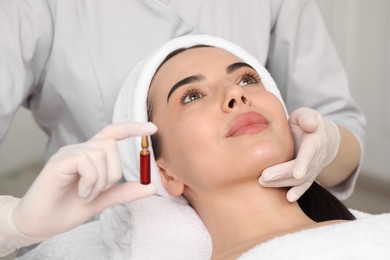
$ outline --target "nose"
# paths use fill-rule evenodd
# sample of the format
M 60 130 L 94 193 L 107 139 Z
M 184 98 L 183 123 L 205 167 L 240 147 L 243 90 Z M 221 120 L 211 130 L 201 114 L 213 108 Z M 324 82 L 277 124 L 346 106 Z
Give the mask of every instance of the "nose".
M 248 98 L 245 94 L 241 86 L 230 86 L 225 90 L 225 94 L 224 99 L 222 106 L 222 110 L 225 112 L 231 112 L 231 111 L 241 107 L 246 106 L 250 103 Z

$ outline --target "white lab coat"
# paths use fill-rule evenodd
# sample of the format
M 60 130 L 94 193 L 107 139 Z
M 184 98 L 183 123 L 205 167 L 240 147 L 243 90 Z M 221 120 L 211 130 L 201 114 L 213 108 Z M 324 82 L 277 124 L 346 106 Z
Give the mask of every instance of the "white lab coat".
M 166 41 L 176 36 L 199 32 L 223 37 L 241 45 L 265 64 L 276 82 L 290 112 L 296 108 L 304 106 L 311 107 L 335 122 L 352 130 L 363 145 L 364 119 L 349 92 L 346 76 L 329 37 L 315 2 L 310 0 L 160 0 L 0 0 L 0 141 L 4 137 L 18 108 L 23 104 L 31 110 L 37 122 L 49 136 L 48 156 L 64 145 L 87 140 L 111 121 L 114 104 L 121 85 L 136 63 Z M 338 192 L 350 194 L 356 175 L 338 188 Z

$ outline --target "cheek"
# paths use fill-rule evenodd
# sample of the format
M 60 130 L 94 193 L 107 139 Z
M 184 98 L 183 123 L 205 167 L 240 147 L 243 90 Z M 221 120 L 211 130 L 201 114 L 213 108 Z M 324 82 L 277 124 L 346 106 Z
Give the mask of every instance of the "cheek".
M 280 131 L 274 128 L 266 135 L 260 137 L 249 145 L 245 147 L 246 151 L 245 156 L 238 154 L 235 159 L 240 158 L 240 165 L 247 165 L 246 169 L 257 177 L 260 175 L 263 170 L 271 166 L 288 161 L 292 159 L 294 154 L 292 138 L 290 138 L 291 134 L 285 131 Z
M 279 142 L 279 147 L 282 154 L 281 158 L 286 159 L 290 159 L 293 157 L 294 151 L 294 146 L 293 137 L 291 132 L 289 123 L 283 106 L 280 102 L 279 99 L 275 104 L 273 110 L 274 108 L 274 112 L 273 116 L 274 118 L 274 123 L 273 123 L 275 128 L 277 139 L 276 137 L 278 144 Z
M 170 163 L 173 170 L 184 178 L 186 178 L 184 175 L 194 176 L 194 174 L 198 174 L 204 170 L 203 166 L 209 164 L 210 147 L 214 147 L 212 142 L 215 142 L 216 133 L 215 124 L 212 123 L 213 119 L 203 113 L 198 112 L 194 112 L 184 113 L 179 116 L 170 119 L 164 132 L 164 156 Z
M 276 118 L 278 118 L 277 130 L 279 134 L 281 141 L 280 141 L 283 146 L 285 151 L 287 155 L 290 159 L 293 157 L 294 151 L 294 144 L 293 137 L 285 110 L 282 104 L 278 101 L 277 103 L 277 107 L 275 108 L 276 114 Z
M 171 130 L 174 131 L 176 136 L 181 139 L 181 146 L 184 146 L 184 144 L 192 148 L 202 148 L 209 139 L 210 137 L 214 135 L 215 129 L 215 125 L 212 124 L 213 120 L 211 116 L 206 116 L 205 113 L 197 110 L 193 110 L 193 113 L 192 110 L 187 113 L 184 113 L 178 117 L 172 119 L 171 125 L 176 128 Z
M 266 140 L 264 140 L 263 145 L 258 145 L 254 156 L 258 158 L 262 157 L 267 159 L 268 163 L 274 164 L 287 161 L 292 159 L 294 154 L 294 147 L 293 138 L 288 121 L 285 110 L 283 105 L 277 97 L 268 91 L 262 95 L 258 97 L 259 103 L 256 104 L 259 106 L 270 115 L 272 124 L 272 131 L 270 136 L 268 136 Z
M 294 155 L 294 145 L 293 138 L 287 119 L 282 119 L 279 123 L 275 128 L 276 133 L 277 131 L 276 146 L 276 152 L 279 156 L 274 156 L 279 159 L 277 163 L 284 162 L 292 159 Z M 286 115 L 284 111 L 285 110 L 281 111 L 282 116 Z

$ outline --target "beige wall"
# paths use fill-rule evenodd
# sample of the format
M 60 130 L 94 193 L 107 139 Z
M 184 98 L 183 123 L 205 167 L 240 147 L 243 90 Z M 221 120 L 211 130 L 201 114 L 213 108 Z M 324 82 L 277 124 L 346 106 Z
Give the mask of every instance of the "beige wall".
M 43 131 L 38 128 L 32 117 L 30 112 L 27 109 L 23 108 L 18 112 L 4 142 L 0 147 L 0 175 L 16 171 L 21 168 L 24 168 L 42 161 L 44 157 L 44 154 L 47 138 Z

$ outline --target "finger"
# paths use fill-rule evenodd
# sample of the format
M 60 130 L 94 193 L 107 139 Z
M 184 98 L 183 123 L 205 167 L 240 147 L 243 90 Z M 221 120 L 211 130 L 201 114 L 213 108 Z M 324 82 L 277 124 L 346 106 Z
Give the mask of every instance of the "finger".
M 127 182 L 120 184 L 116 185 L 105 191 L 100 194 L 96 199 L 91 202 L 97 212 L 96 213 L 101 211 L 107 208 L 115 205 L 122 204 L 139 199 L 155 194 L 156 190 L 155 186 L 152 184 L 147 185 L 143 185 L 136 181 L 132 182 Z
M 120 156 L 117 143 L 114 139 L 95 139 L 87 142 L 89 149 L 97 150 L 102 152 L 104 158 L 98 158 L 95 160 L 104 160 L 106 164 L 104 172 L 105 174 L 106 182 L 103 190 L 111 186 L 122 177 L 122 172 Z
M 157 128 L 153 123 L 149 122 L 145 123 L 129 122 L 130 123 L 116 124 L 109 125 L 105 127 L 91 139 L 91 140 L 99 138 L 112 138 L 116 140 L 121 140 L 127 138 L 131 136 L 148 135 L 150 135 L 156 132 Z
M 315 141 L 307 139 L 302 143 L 302 144 L 299 150 L 295 160 L 296 160 L 296 165 L 293 170 L 293 176 L 298 179 L 300 179 L 304 177 L 307 173 L 308 169 L 309 169 L 311 164 L 314 160 L 319 149 L 320 144 L 315 139 Z
M 94 185 L 97 180 L 97 170 L 95 166 L 91 160 L 86 154 L 83 154 L 78 156 L 76 164 L 77 164 L 77 171 L 80 177 L 78 185 L 78 193 L 81 198 L 85 199 L 89 196 L 92 191 Z
M 292 113 L 290 119 L 290 123 L 293 127 L 295 126 L 301 128 L 303 131 L 308 132 L 313 132 L 317 129 L 318 125 L 318 113 L 314 110 L 307 108 L 299 108 Z
M 122 166 L 119 152 L 118 147 L 116 142 L 109 142 L 108 141 L 106 150 L 107 169 L 108 175 L 106 187 L 103 189 L 107 189 L 110 187 L 119 180 L 122 176 Z
M 317 130 L 318 126 L 318 116 L 316 113 L 315 115 L 309 114 L 303 114 L 305 115 L 301 115 L 299 119 L 299 124 L 302 129 L 303 130 L 309 133 L 314 132 Z
M 311 186 L 312 182 L 308 181 L 309 182 L 305 182 L 302 184 L 301 185 L 292 187 L 287 193 L 286 196 L 288 201 L 290 202 L 294 202 L 298 200 L 309 188 Z
M 288 187 L 300 185 L 302 184 L 303 180 L 299 179 L 296 179 L 293 177 L 290 178 L 280 179 L 268 182 L 263 182 L 265 183 L 260 182 L 260 184 L 264 187 Z
M 106 157 L 105 151 L 95 149 L 91 151 L 90 150 L 89 155 L 96 169 L 96 177 L 97 177 L 90 194 L 89 195 L 86 199 L 87 202 L 91 201 L 103 190 L 106 185 L 108 176 L 108 173 Z
M 293 175 L 292 176 L 293 169 L 295 165 L 295 160 L 292 160 L 287 162 L 275 165 L 268 168 L 263 171 L 261 177 L 260 175 L 259 181 L 266 182 L 292 177 Z

